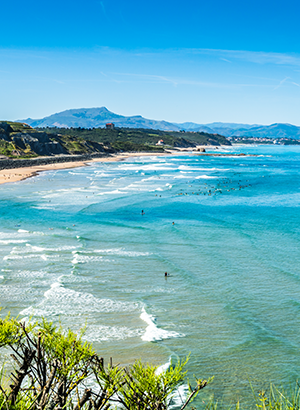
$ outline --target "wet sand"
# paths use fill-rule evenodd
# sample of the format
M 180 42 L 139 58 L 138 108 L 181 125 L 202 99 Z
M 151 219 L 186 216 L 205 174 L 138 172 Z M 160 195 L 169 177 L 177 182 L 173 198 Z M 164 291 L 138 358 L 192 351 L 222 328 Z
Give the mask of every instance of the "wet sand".
M 147 152 L 125 153 L 112 154 L 106 157 L 96 158 L 86 161 L 55 163 L 44 165 L 35 166 L 0 170 L 0 185 L 2 184 L 21 181 L 36 175 L 44 171 L 68 169 L 86 166 L 94 162 L 112 162 L 121 161 L 129 157 L 152 156 L 179 155 L 186 155 L 189 153 L 195 155 L 212 156 L 235 155 L 235 154 L 227 154 L 223 152 L 211 153 L 200 153 L 195 150 L 198 148 L 204 148 L 207 150 L 216 149 L 216 146 L 196 146 L 198 147 L 189 149 L 185 148 L 173 150 L 167 150 L 164 152 Z M 226 150 L 227 146 L 217 147 Z M 242 154 L 236 154 L 239 155 L 244 155 Z
M 111 155 L 106 157 L 100 158 L 96 158 L 92 160 L 75 162 L 55 163 L 44 165 L 30 167 L 26 167 L 0 170 L 0 185 L 2 184 L 21 181 L 36 175 L 44 171 L 68 169 L 86 166 L 94 162 L 111 162 L 120 161 L 130 157 L 144 156 L 148 156 L 169 155 L 166 152 L 162 153 L 143 153 L 123 153 L 115 155 Z

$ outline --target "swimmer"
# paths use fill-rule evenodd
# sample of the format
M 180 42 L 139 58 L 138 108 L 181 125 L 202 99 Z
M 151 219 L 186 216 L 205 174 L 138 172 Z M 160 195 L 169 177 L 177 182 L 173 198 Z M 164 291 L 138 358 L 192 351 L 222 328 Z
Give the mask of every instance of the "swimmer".
M 146 213 L 142 210 L 141 213 L 143 215 Z
M 172 222 L 172 225 L 175 225 L 175 222 Z
M 167 271 L 166 273 L 165 271 L 165 277 L 169 276 L 168 275 Z

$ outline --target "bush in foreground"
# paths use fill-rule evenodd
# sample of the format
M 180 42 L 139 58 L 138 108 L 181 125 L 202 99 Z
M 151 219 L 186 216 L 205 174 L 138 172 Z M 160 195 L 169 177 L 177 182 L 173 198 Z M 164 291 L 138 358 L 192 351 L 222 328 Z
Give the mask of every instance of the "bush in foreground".
M 96 354 L 91 344 L 82 340 L 83 333 L 78 335 L 69 330 L 65 331 L 60 327 L 44 319 L 35 323 L 24 324 L 9 316 L 0 320 L 0 348 L 9 348 L 16 367 L 7 380 L 3 374 L 0 389 L 0 409 L 13 410 L 53 410 L 68 409 L 77 410 L 84 408 L 91 410 L 109 410 L 117 407 L 129 410 L 167 410 L 173 393 L 184 381 L 186 374 L 184 367 L 187 361 L 179 362 L 164 372 L 158 373 L 157 367 L 137 362 L 128 368 L 113 366 L 111 361 L 108 366 L 104 366 L 104 360 Z M 198 379 L 194 388 L 189 385 L 189 395 L 180 408 L 183 410 L 209 382 Z

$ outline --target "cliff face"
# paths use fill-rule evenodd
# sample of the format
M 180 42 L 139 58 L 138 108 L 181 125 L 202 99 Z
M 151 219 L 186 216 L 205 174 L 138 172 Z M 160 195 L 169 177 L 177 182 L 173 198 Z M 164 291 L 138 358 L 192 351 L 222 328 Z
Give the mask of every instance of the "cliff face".
M 101 152 L 105 152 L 106 150 L 102 144 L 96 143 L 91 143 L 68 136 L 63 136 L 55 133 L 51 134 L 42 131 L 38 131 L 24 123 L 6 122 L 0 122 L 0 154 L 10 156 L 21 157 L 48 156 L 66 154 L 87 154 Z
M 25 151 L 30 146 L 30 150 L 38 155 L 47 155 L 68 154 L 67 150 L 57 141 L 51 141 L 49 137 L 46 133 L 17 133 L 11 137 L 11 141 L 18 147 Z

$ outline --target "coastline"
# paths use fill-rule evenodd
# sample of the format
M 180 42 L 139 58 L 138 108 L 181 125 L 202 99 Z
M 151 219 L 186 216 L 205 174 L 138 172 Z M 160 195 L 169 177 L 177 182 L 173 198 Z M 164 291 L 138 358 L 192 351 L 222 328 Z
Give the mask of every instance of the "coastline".
M 70 169 L 74 168 L 87 166 L 92 163 L 97 162 L 114 162 L 121 161 L 125 159 L 130 157 L 145 156 L 153 156 L 169 155 L 173 152 L 154 153 L 146 152 L 142 152 L 140 153 L 126 153 L 112 154 L 108 156 L 79 161 L 55 163 L 51 163 L 44 165 L 40 165 L 24 167 L 4 169 L 0 170 L 0 185 L 7 183 L 18 182 L 37 175 L 41 172 L 46 171 L 57 170 Z
M 151 156 L 181 155 L 185 155 L 189 154 L 207 156 L 220 156 L 227 155 L 223 152 L 209 153 L 201 153 L 194 150 L 189 151 L 188 149 L 184 148 L 183 149 L 169 150 L 162 152 L 127 152 L 92 158 L 66 162 L 53 162 L 46 164 L 15 168 L 10 168 L 0 169 L 0 185 L 7 183 L 18 182 L 37 175 L 41 172 L 45 171 L 69 169 L 87 166 L 92 163 L 97 162 L 114 162 L 121 161 L 130 157 Z M 198 146 L 195 148 L 204 148 L 209 150 L 217 148 L 214 146 Z M 220 148 L 227 148 L 227 146 L 221 146 Z

